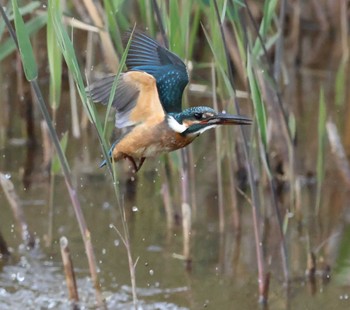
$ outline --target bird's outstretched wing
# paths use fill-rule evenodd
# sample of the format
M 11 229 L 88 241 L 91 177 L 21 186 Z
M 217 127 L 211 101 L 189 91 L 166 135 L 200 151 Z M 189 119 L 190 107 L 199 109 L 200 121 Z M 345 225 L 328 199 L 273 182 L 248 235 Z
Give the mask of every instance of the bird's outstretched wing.
M 188 75 L 186 67 L 182 60 L 176 55 L 143 33 L 137 32 L 133 32 L 131 42 L 126 60 L 126 64 L 129 70 L 145 71 L 156 78 L 157 85 L 159 96 L 164 109 L 167 113 L 174 112 L 182 112 L 182 96 L 184 89 L 188 83 Z
M 113 97 L 112 105 L 116 110 L 116 127 L 121 128 L 131 126 L 145 121 L 152 116 L 161 119 L 165 117 L 164 111 L 159 99 L 155 78 L 148 73 L 137 71 L 131 71 L 120 74 L 114 98 Z M 115 76 L 109 76 L 94 83 L 87 88 L 88 94 L 94 102 L 100 102 L 104 104 L 108 103 L 111 90 Z

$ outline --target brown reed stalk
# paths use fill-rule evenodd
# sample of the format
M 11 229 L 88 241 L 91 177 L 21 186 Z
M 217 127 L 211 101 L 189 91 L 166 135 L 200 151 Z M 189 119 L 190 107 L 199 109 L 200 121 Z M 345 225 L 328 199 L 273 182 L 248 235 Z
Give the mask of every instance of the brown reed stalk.
M 327 133 L 329 142 L 331 147 L 331 152 L 335 159 L 335 164 L 348 187 L 350 187 L 350 165 L 340 137 L 336 126 L 332 121 L 327 121 L 326 126 Z
M 68 245 L 68 240 L 65 236 L 60 238 L 60 243 L 61 255 L 64 269 L 67 287 L 68 289 L 69 299 L 73 304 L 74 305 L 79 302 L 79 299 L 77 287 L 75 274 L 72 260 L 70 252 Z
M 317 287 L 316 284 L 316 258 L 315 254 L 311 251 L 308 253 L 307 260 L 307 269 L 306 273 L 308 278 L 308 282 L 311 294 L 312 295 L 314 295 L 316 292 Z
M 166 218 L 167 226 L 168 230 L 172 230 L 174 227 L 174 212 L 173 208 L 170 194 L 169 189 L 169 181 L 168 177 L 165 172 L 164 180 L 162 185 L 161 192 L 163 199 L 164 209 L 165 207 Z
M 225 228 L 225 216 L 223 192 L 222 172 L 221 159 L 221 140 L 222 142 L 221 135 L 221 129 L 220 127 L 215 130 L 215 135 L 216 155 L 217 177 L 218 199 L 219 222 L 219 229 L 220 233 L 223 233 Z M 218 111 L 218 107 L 216 89 L 216 83 L 215 68 L 213 62 L 211 65 L 212 94 L 213 106 L 216 111 Z
M 0 260 L 4 258 L 6 259 L 7 258 L 10 256 L 10 252 L 9 252 L 7 244 L 4 237 L 3 236 L 0 230 Z
M 0 172 L 0 183 L 2 187 L 6 197 L 11 207 L 15 220 L 17 224 L 17 229 L 25 245 L 30 249 L 34 248 L 35 244 L 35 240 L 33 234 L 30 232 L 27 224 L 25 218 L 21 202 L 15 190 L 14 186 L 12 182 L 8 176 Z
M 189 181 L 188 172 L 188 154 L 186 149 L 181 149 L 181 156 L 182 162 L 180 170 L 181 182 L 182 201 L 181 206 L 182 216 L 183 238 L 183 254 L 185 259 L 186 265 L 186 270 L 190 271 L 192 267 L 192 261 L 190 252 L 191 236 L 191 208 L 189 202 L 189 184 L 188 179 Z

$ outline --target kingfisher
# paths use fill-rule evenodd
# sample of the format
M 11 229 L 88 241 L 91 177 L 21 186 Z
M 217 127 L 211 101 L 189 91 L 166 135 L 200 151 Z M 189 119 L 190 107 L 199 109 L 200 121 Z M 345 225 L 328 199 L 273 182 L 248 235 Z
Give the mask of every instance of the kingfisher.
M 112 102 L 112 107 L 116 110 L 115 127 L 125 129 L 121 135 L 113 144 L 109 152 L 110 159 L 117 161 L 124 159 L 129 159 L 133 166 L 135 173 L 140 169 L 146 158 L 153 157 L 185 147 L 206 130 L 222 125 L 251 125 L 252 120 L 244 116 L 218 112 L 208 106 L 196 106 L 182 110 L 182 94 L 189 81 L 188 71 L 183 61 L 176 55 L 142 32 L 132 32 L 126 62 L 127 71 L 120 74 L 118 78 L 116 89 Z M 111 75 L 103 78 L 87 87 L 88 96 L 95 102 L 99 102 L 106 105 L 109 100 L 115 76 Z M 103 161 L 100 166 L 104 166 L 107 161 Z

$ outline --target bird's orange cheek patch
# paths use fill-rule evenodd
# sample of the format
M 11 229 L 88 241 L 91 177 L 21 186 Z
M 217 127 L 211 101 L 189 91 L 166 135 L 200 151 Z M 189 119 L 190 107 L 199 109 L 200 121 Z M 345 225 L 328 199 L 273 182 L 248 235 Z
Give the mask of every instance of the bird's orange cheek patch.
M 186 128 L 190 127 L 193 123 L 193 121 L 190 121 L 186 120 L 188 121 L 183 121 L 183 125 L 187 126 L 186 127 Z

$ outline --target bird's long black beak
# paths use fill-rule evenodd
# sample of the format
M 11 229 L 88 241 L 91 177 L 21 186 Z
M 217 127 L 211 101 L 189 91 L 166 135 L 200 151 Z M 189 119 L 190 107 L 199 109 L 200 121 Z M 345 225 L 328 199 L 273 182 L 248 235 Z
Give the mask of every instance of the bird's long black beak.
M 234 115 L 226 113 L 218 113 L 211 119 L 210 119 L 208 123 L 210 123 L 220 125 L 251 125 L 253 120 L 244 116 L 238 115 Z

